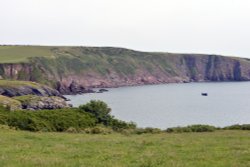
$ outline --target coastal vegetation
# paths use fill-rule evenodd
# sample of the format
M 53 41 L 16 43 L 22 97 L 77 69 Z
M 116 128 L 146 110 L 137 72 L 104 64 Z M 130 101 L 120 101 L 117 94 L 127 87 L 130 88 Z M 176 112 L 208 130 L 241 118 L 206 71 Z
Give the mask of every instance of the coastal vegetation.
M 63 132 L 67 131 L 82 132 L 88 131 L 92 132 L 89 128 L 93 128 L 93 133 L 98 133 L 98 127 L 101 133 L 103 128 L 111 129 L 115 131 L 121 131 L 127 129 L 133 129 L 137 126 L 133 123 L 128 123 L 117 119 L 113 117 L 110 113 L 111 109 L 107 107 L 107 104 L 101 101 L 92 101 L 88 103 L 77 108 L 68 108 L 49 110 L 39 110 L 35 111 L 25 110 L 10 111 L 9 108 L 1 107 L 0 112 L 0 124 L 4 124 L 21 130 L 37 131 L 54 132 Z

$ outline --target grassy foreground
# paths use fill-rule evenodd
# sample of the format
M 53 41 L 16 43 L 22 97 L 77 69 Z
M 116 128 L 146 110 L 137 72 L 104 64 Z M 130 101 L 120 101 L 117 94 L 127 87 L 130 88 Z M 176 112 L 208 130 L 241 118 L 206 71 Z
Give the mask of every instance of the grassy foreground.
M 0 167 L 4 166 L 8 167 L 17 166 L 27 167 L 32 166 L 55 166 L 62 167 L 66 166 L 101 167 L 106 166 L 111 167 L 136 166 L 172 166 L 185 167 L 220 166 L 231 167 L 229 166 L 245 167 L 250 166 L 250 135 L 249 131 L 221 130 L 221 131 L 201 133 L 178 133 L 180 134 L 171 133 L 132 135 L 127 136 L 120 134 L 98 135 L 82 134 L 58 133 L 38 133 L 23 131 L 18 131 L 7 129 L 0 129 Z

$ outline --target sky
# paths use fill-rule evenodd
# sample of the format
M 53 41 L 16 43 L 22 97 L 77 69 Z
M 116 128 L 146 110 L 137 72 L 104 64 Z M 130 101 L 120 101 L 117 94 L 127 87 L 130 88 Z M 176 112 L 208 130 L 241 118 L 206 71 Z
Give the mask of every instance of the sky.
M 47 45 L 106 46 L 122 47 L 144 51 L 152 51 L 182 53 L 195 53 L 216 54 L 243 57 L 250 57 L 250 0 L 0 0 L 0 44 L 14 44 Z

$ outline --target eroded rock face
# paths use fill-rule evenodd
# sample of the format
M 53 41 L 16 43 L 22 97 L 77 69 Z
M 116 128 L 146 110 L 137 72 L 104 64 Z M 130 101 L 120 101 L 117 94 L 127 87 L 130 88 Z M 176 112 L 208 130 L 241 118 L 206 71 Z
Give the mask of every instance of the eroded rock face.
M 0 94 L 6 96 L 11 97 L 18 96 L 29 95 L 46 96 L 63 96 L 56 90 L 45 86 L 39 87 L 41 88 L 36 88 L 28 86 L 21 86 L 19 87 L 0 87 Z
M 58 97 L 54 96 L 48 97 L 36 96 L 30 95 L 25 96 L 15 97 L 15 99 L 21 102 L 22 108 L 22 109 L 33 110 L 50 109 L 57 109 L 73 107 L 71 105 L 66 103 L 65 99 Z
M 66 103 L 66 98 L 64 97 L 56 90 L 47 86 L 39 84 L 34 82 L 20 81 L 0 80 L 0 105 L 7 108 L 11 110 L 15 110 L 26 109 L 30 110 L 49 109 L 57 109 L 71 107 L 70 105 Z
M 81 84 L 74 81 L 72 81 L 68 86 L 66 85 L 61 84 L 63 83 L 58 82 L 57 84 L 57 88 L 56 88 L 60 93 L 69 95 L 72 94 L 76 94 L 91 93 L 95 93 L 95 91 L 89 88 L 87 88 L 81 85 Z
M 0 80 L 0 95 L 6 96 L 9 97 L 22 96 L 27 95 L 46 96 L 57 96 L 63 98 L 64 98 L 60 92 L 55 89 L 49 87 L 44 85 L 39 84 L 34 82 L 22 81 L 16 81 Z

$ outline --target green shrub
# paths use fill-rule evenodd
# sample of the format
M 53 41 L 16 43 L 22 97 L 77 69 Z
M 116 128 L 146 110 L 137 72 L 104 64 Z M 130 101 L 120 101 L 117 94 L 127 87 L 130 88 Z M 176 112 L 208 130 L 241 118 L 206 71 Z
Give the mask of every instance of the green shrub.
M 242 126 L 241 129 L 244 130 L 250 130 L 250 124 L 243 124 L 245 125 L 240 125 Z
M 212 132 L 216 130 L 216 127 L 208 125 L 192 125 L 187 127 L 190 128 L 192 132 Z
M 7 117 L 3 114 L 0 114 L 0 124 L 6 124 Z
M 111 129 L 116 131 L 120 131 L 123 129 L 128 129 L 137 127 L 134 123 L 128 123 L 124 121 L 119 120 L 110 115 L 111 109 L 107 105 L 107 104 L 101 101 L 91 101 L 85 105 L 83 105 L 78 108 L 70 108 L 50 110 L 45 110 L 31 111 L 27 110 L 13 111 L 9 111 L 5 108 L 0 106 L 0 124 L 8 125 L 22 130 L 37 131 L 53 131 L 62 132 L 64 131 L 73 133 L 82 131 L 82 129 L 91 128 L 91 133 L 109 133 L 106 129 Z M 97 127 L 93 129 L 97 124 L 101 124 L 107 127 Z M 28 100 L 25 98 L 21 100 Z
M 250 130 L 250 124 L 245 124 L 241 125 L 237 124 L 236 125 L 228 126 L 222 129 L 231 130 Z
M 157 134 L 162 132 L 161 129 L 148 127 L 146 128 L 137 128 L 133 130 L 135 131 L 132 131 L 132 133 L 137 134 L 148 134 L 146 133 L 151 134 Z
M 216 130 L 216 127 L 208 125 L 189 125 L 191 126 L 183 127 L 177 127 L 169 128 L 165 131 L 169 133 L 175 132 L 174 133 L 192 132 L 212 132 Z
M 12 129 L 10 126 L 6 125 L 1 125 L 0 123 L 0 129 L 6 129 L 7 130 Z
M 81 111 L 93 114 L 97 120 L 96 124 L 102 124 L 106 126 L 112 127 L 112 129 L 116 131 L 120 131 L 123 129 L 125 129 L 136 128 L 136 124 L 132 122 L 127 122 L 116 119 L 112 116 L 110 115 L 111 111 L 111 110 L 105 102 L 101 101 L 99 101 L 91 100 L 90 102 L 84 105 L 81 105 L 79 108 Z
M 108 125 L 112 127 L 114 129 L 112 130 L 119 131 L 120 131 L 124 129 L 132 129 L 136 128 L 136 124 L 132 122 L 127 122 L 116 119 L 112 117 L 112 120 L 111 118 Z
M 146 128 L 145 129 L 145 133 L 157 134 L 162 132 L 161 129 L 157 128 L 148 127 Z
M 9 111 L 11 109 L 8 107 L 6 107 L 0 104 L 0 112 Z
M 78 129 L 95 126 L 96 119 L 91 115 L 89 113 L 85 113 L 81 111 L 78 110 L 80 109 L 75 109 L 71 108 L 73 109 L 64 109 L 50 110 L 28 111 L 25 110 L 21 111 L 4 112 L 0 112 L 0 123 L 15 127 L 16 127 L 22 130 L 37 131 L 60 131 L 58 132 L 66 131 L 70 128 L 73 127 L 76 129 Z
M 47 121 L 52 129 L 52 131 L 60 131 L 58 132 L 66 131 L 68 128 L 73 127 L 77 129 L 95 126 L 96 119 L 88 113 L 79 111 L 79 109 L 59 109 L 57 110 L 44 110 L 35 112 L 35 115 L 39 118 Z
M 66 131 L 66 132 L 71 133 L 77 133 L 79 131 L 77 129 L 73 127 L 69 127 Z
M 172 127 L 174 128 L 169 128 L 165 131 L 171 133 L 173 132 L 176 133 L 190 132 L 192 132 L 190 128 L 186 127 Z
M 84 105 L 79 106 L 79 109 L 85 112 L 87 112 L 93 114 L 97 120 L 97 123 L 102 123 L 107 126 L 110 121 L 112 119 L 110 114 L 111 110 L 108 106 L 107 104 L 102 101 L 91 100 L 90 102 Z
M 7 124 L 7 116 L 8 112 L 11 112 L 8 110 L 10 109 L 5 107 L 1 105 L 0 106 L 0 124 Z
M 89 128 L 87 128 L 83 130 L 84 133 L 91 134 L 110 134 L 114 131 L 113 130 L 107 127 L 100 125 L 95 127 Z
M 7 123 L 10 126 L 12 126 L 22 130 L 37 131 L 52 131 L 51 127 L 47 124 L 46 125 L 46 121 L 44 121 L 36 117 L 32 112 L 24 111 L 13 111 L 15 112 L 11 112 L 8 114 Z

